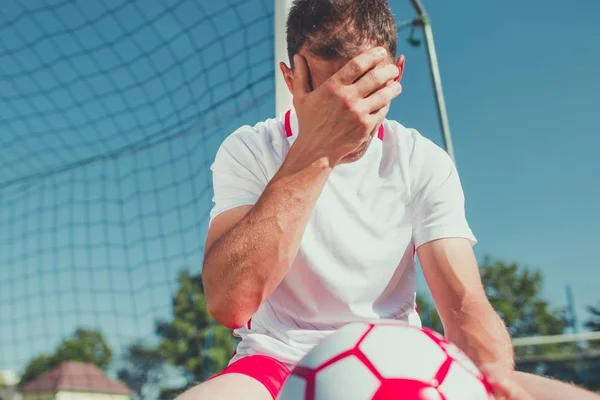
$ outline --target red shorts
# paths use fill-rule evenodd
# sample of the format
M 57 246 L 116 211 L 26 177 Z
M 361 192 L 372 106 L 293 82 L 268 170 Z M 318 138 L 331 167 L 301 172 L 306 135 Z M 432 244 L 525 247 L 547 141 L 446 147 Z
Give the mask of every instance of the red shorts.
M 220 373 L 212 377 L 211 379 L 225 374 L 236 373 L 245 375 L 253 378 L 265 386 L 274 399 L 276 399 L 285 381 L 290 373 L 289 369 L 281 362 L 273 358 L 262 355 L 250 355 L 242 358 L 229 365 Z

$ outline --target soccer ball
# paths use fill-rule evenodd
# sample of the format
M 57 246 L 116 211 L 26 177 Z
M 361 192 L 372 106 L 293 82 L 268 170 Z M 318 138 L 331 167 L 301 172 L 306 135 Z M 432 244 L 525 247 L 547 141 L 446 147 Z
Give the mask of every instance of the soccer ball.
M 357 323 L 349 324 L 314 348 L 294 369 L 284 385 L 279 400 L 477 400 L 493 399 L 489 386 L 473 362 L 456 346 L 429 329 L 413 327 L 398 321 L 384 321 L 375 323 Z

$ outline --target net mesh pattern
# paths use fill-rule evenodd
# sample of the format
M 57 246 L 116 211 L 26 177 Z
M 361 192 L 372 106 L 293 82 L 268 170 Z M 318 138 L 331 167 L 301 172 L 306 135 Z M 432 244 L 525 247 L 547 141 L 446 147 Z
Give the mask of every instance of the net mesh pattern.
M 273 1 L 255 0 L 141 2 L 128 0 L 82 1 L 39 0 L 5 3 L 0 14 L 0 369 L 21 370 L 32 357 L 49 352 L 79 327 L 101 330 L 114 350 L 153 334 L 155 320 L 171 315 L 171 301 L 181 268 L 199 272 L 212 194 L 210 168 L 218 144 L 241 124 L 271 117 L 274 106 L 273 33 Z

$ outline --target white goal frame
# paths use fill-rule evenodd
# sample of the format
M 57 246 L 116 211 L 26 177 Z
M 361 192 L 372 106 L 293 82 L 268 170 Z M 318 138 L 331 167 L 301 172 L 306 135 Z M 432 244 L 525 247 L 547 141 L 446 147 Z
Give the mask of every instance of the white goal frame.
M 289 65 L 287 52 L 286 29 L 286 25 L 287 17 L 293 0 L 274 0 L 274 62 L 275 84 L 275 111 L 277 116 L 292 108 L 293 103 L 291 95 L 282 76 L 279 65 L 280 62 L 284 62 Z

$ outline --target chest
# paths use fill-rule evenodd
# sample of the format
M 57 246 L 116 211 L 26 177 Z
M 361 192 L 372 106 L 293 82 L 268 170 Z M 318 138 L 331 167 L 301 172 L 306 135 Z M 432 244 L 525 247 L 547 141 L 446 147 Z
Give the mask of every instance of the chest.
M 409 201 L 409 179 L 392 143 L 388 143 L 387 147 L 377 140 L 372 143 L 367 152 L 362 158 L 354 162 L 336 166 L 323 189 L 311 215 L 299 251 L 314 262 L 320 264 L 326 260 L 348 266 L 355 265 L 361 269 L 362 264 L 374 265 L 374 261 L 380 260 L 380 264 L 393 264 L 409 245 L 412 234 L 412 221 L 407 205 Z M 289 147 L 285 145 L 280 148 L 279 157 L 275 157 L 271 166 L 271 176 L 276 172 L 284 159 Z
M 313 246 L 318 246 L 328 256 L 345 265 L 355 265 L 360 268 L 376 264 L 387 264 L 394 268 L 399 257 L 410 244 L 412 233 L 411 217 L 407 207 L 408 199 L 405 182 L 400 171 L 388 166 L 375 164 L 361 166 L 357 164 L 348 166 L 331 175 L 317 202 L 307 228 L 306 239 L 311 241 Z

